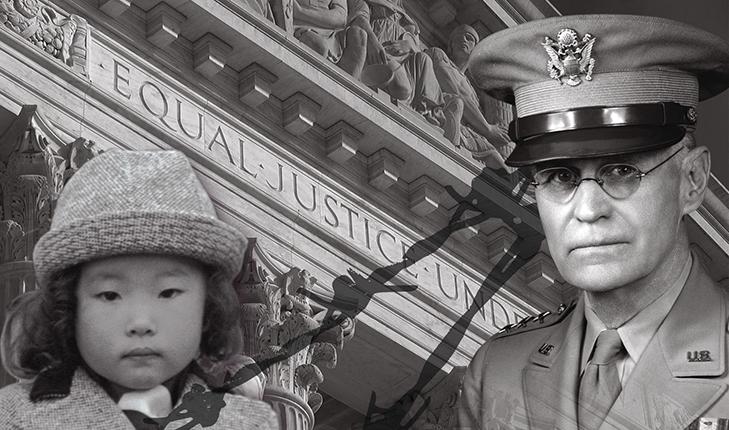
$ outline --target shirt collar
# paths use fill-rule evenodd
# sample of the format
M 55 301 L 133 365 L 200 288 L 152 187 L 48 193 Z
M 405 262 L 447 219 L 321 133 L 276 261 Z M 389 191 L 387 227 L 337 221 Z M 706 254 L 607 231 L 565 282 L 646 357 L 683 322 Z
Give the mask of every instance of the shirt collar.
M 693 257 L 689 255 L 680 274 L 671 287 L 645 308 L 639 312 L 617 329 L 619 335 L 631 359 L 636 363 L 674 304 L 685 284 L 691 271 Z M 586 323 L 585 336 L 582 348 L 581 361 L 581 373 L 585 368 L 592 350 L 599 334 L 607 328 L 594 312 L 589 303 L 589 297 L 585 294 L 585 315 Z
M 92 370 L 89 366 L 83 362 L 78 366 L 67 365 L 46 369 L 37 376 L 33 382 L 30 394 L 30 399 L 34 402 L 67 397 L 70 393 L 74 375 L 78 367 L 81 367 L 93 381 L 103 388 L 106 393 L 116 402 L 119 400 L 119 394 L 112 389 L 110 382 Z M 170 392 L 172 396 L 172 402 L 174 405 L 182 393 L 187 376 L 190 371 L 195 370 L 196 364 L 192 364 L 179 373 L 163 383 L 163 384 Z

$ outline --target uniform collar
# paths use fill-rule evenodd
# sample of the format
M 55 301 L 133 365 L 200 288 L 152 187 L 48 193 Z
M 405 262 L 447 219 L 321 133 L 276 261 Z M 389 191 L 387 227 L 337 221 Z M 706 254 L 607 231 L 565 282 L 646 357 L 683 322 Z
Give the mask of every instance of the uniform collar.
M 713 406 L 726 390 L 726 381 L 721 377 L 726 372 L 727 306 L 727 293 L 711 280 L 694 254 L 693 265 L 686 285 L 632 372 L 620 395 L 609 413 L 603 428 L 656 428 L 653 416 L 645 412 L 676 406 L 672 410 L 680 410 L 681 414 L 673 414 L 669 423 L 664 423 L 666 428 L 688 428 L 690 423 L 710 410 L 718 411 Z
M 689 255 L 680 274 L 669 288 L 650 304 L 616 329 L 632 361 L 637 363 L 646 348 L 673 306 L 687 281 L 692 267 L 692 257 Z M 584 371 L 599 334 L 607 328 L 594 312 L 590 304 L 589 298 L 585 293 L 585 314 L 586 324 L 585 337 L 582 348 L 580 372 Z
M 722 375 L 726 369 L 727 309 L 727 293 L 713 282 L 694 254 L 694 260 L 687 284 L 679 296 L 673 308 L 659 329 L 657 336 L 670 370 L 674 377 L 698 377 Z
M 566 317 L 557 322 L 554 330 L 539 343 L 534 349 L 530 357 L 530 362 L 541 367 L 551 368 L 562 354 L 565 349 L 578 351 L 572 343 L 576 339 L 582 339 L 584 335 L 584 295 L 578 298 L 578 300 L 565 311 L 569 313 Z M 544 346 L 548 347 L 548 349 L 540 348 Z
M 576 407 L 579 382 L 579 369 L 580 349 L 584 333 L 584 298 L 581 296 L 573 310 L 569 308 L 570 314 L 556 324 L 553 329 L 546 330 L 546 336 L 538 342 L 534 343 L 534 350 L 530 357 L 530 362 L 523 370 L 522 388 L 525 401 L 526 412 L 531 428 L 543 428 L 569 430 L 577 430 L 577 412 Z

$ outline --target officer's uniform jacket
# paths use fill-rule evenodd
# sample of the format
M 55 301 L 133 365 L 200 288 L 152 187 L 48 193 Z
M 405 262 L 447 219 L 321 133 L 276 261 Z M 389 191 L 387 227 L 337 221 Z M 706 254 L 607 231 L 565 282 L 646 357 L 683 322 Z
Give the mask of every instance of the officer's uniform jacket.
M 713 282 L 695 258 L 690 275 L 674 305 L 641 356 L 600 430 L 621 429 L 690 429 L 726 427 L 699 427 L 702 418 L 707 425 L 720 417 L 722 426 L 729 425 L 729 405 L 727 359 L 728 315 L 729 293 Z M 573 307 L 544 318 L 541 323 L 536 318 L 525 327 L 495 335 L 478 351 L 466 373 L 458 414 L 460 430 L 487 429 L 577 429 L 577 402 L 580 378 L 580 357 L 585 328 L 584 298 Z

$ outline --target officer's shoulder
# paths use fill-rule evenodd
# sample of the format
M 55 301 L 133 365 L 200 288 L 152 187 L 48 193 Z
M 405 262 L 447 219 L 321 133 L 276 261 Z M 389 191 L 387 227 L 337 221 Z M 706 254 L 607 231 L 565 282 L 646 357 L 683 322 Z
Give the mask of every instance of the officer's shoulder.
M 576 307 L 576 303 L 574 301 L 569 304 L 561 304 L 556 311 L 546 311 L 539 314 L 528 316 L 513 324 L 509 324 L 500 329 L 500 331 L 493 335 L 492 339 L 502 338 L 511 336 L 556 325 L 565 319 Z

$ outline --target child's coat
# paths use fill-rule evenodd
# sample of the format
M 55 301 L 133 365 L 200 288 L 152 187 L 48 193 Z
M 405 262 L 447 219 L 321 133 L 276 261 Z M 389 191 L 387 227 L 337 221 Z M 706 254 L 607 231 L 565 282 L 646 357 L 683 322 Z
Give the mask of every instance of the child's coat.
M 15 383 L 0 390 L 0 430 L 45 430 L 52 429 L 75 430 L 135 430 L 123 412 L 101 386 L 96 383 L 82 368 L 78 368 L 74 374 L 69 395 L 61 398 L 32 402 L 29 395 L 32 385 L 27 383 Z M 224 399 L 225 403 L 215 424 L 207 428 L 217 430 L 279 430 L 277 417 L 269 405 L 264 402 L 233 394 L 225 394 Z M 191 373 L 187 379 L 180 402 L 196 383 L 206 387 L 202 379 Z M 184 425 L 190 420 L 181 420 L 169 424 L 165 430 L 173 430 Z

